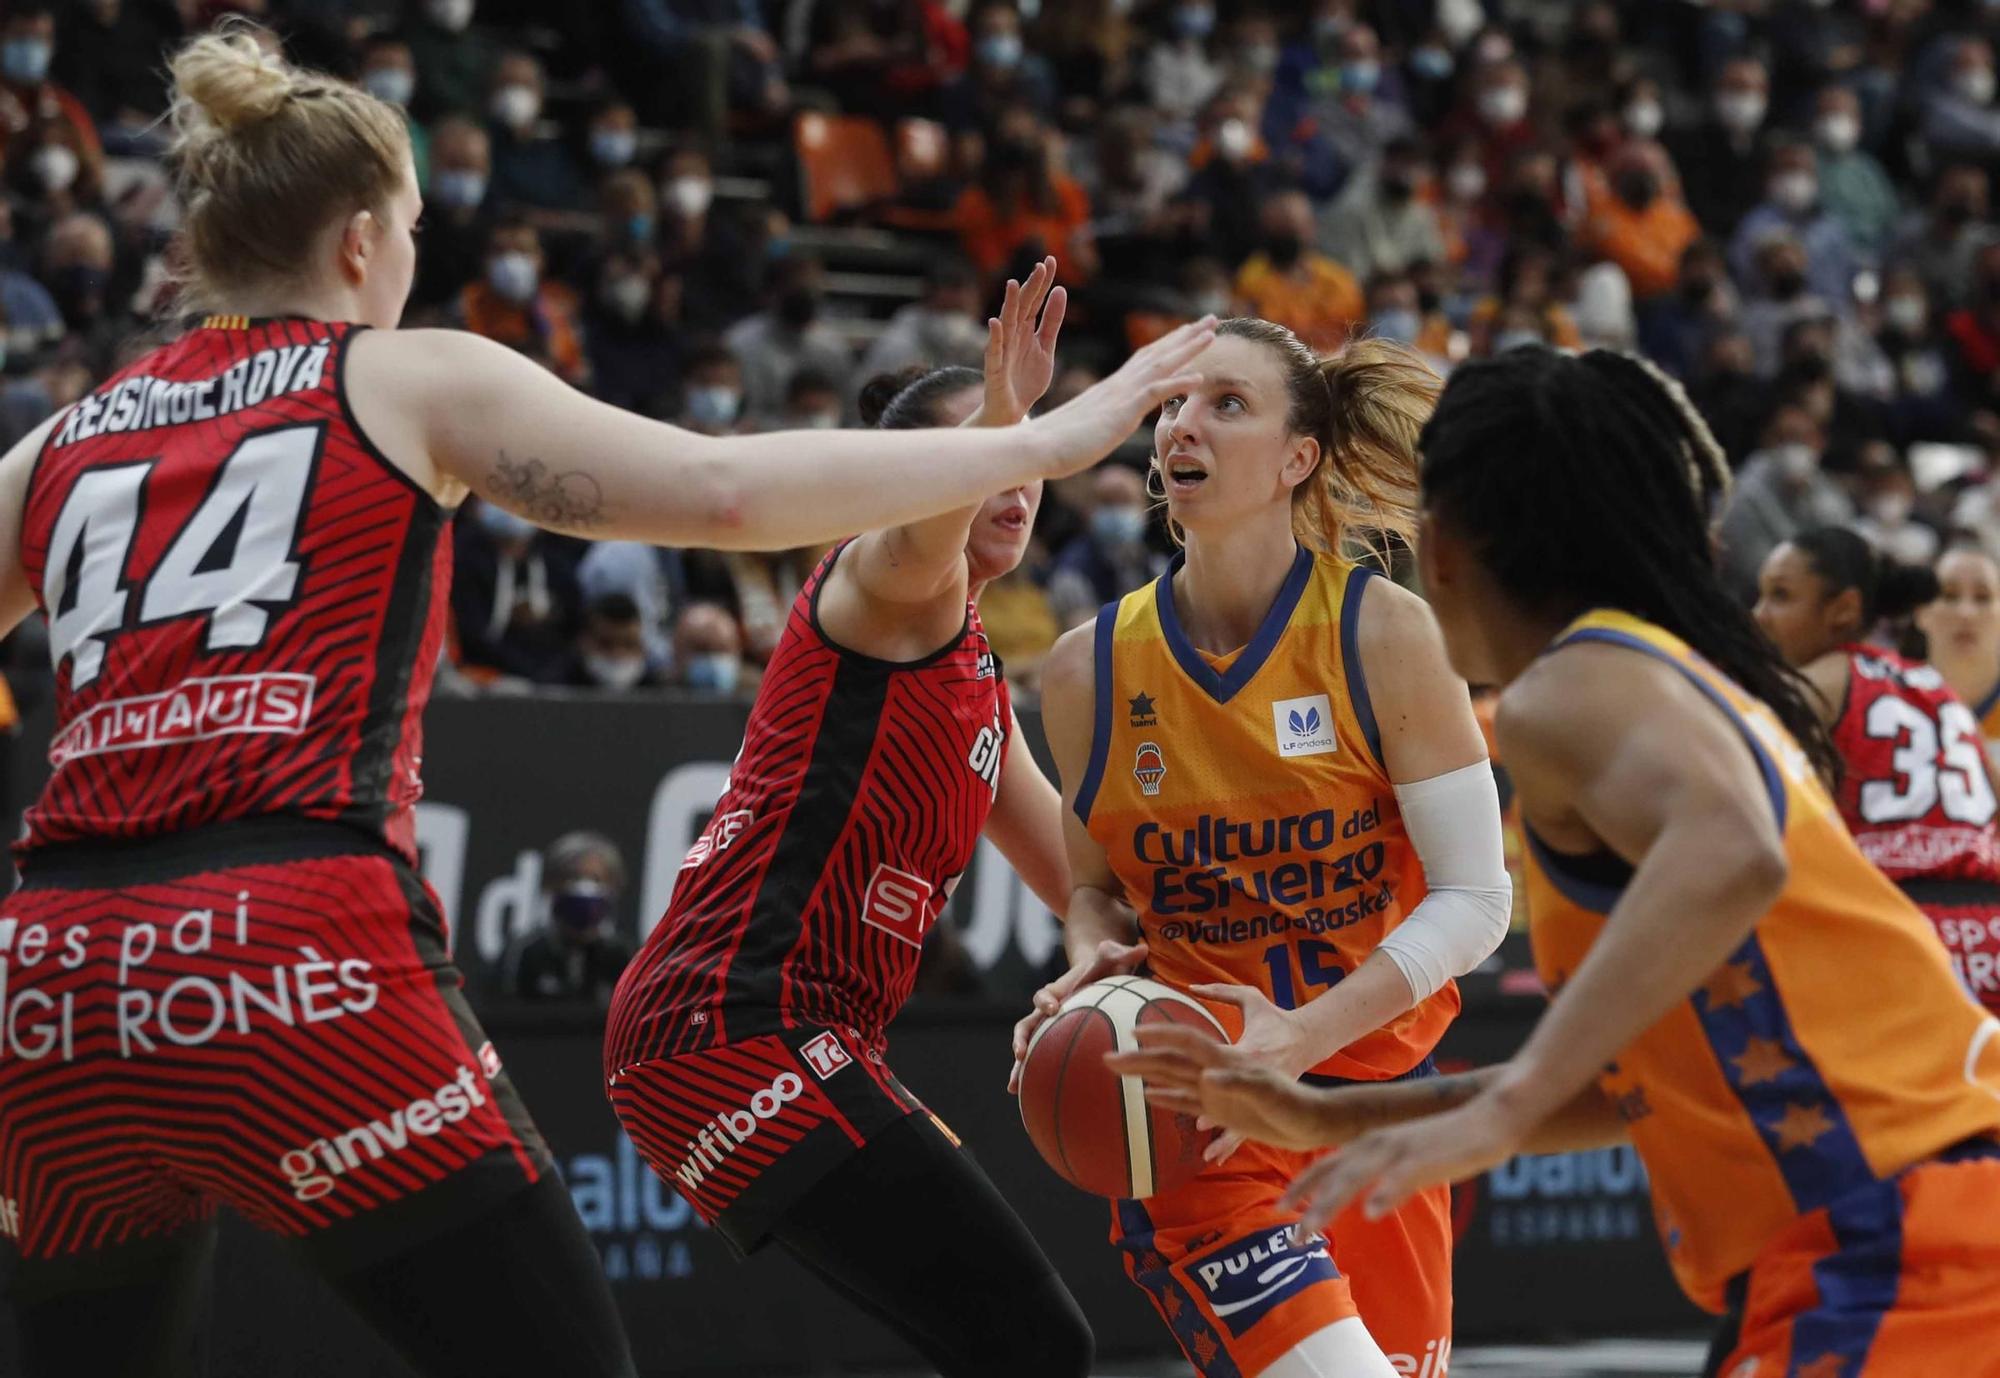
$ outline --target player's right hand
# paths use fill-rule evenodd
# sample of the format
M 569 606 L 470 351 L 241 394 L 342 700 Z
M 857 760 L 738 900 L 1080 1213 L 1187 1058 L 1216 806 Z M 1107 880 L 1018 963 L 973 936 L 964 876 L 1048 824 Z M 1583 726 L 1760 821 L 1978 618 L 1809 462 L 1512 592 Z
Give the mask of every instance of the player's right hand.
M 1107 1054 L 1106 1064 L 1121 1075 L 1142 1077 L 1146 1099 L 1172 1111 L 1194 1115 L 1242 1137 L 1286 1149 L 1308 1150 L 1343 1144 L 1363 1131 L 1363 1125 L 1339 1090 L 1316 1090 L 1266 1065 L 1256 1052 L 1218 1039 L 1205 1030 L 1164 1022 L 1144 1024 L 1138 1031 L 1139 1050 Z
M 1146 959 L 1149 950 L 1144 943 L 1126 944 L 1105 938 L 1071 966 L 1068 971 L 1036 992 L 1030 1013 L 1016 1024 L 1013 1037 L 1013 1064 L 1008 1083 L 1009 1094 L 1018 1094 L 1022 1069 L 1029 1043 L 1040 1024 L 1056 1013 L 1063 1001 L 1077 990 L 1099 980 L 1132 972 Z
M 1041 442 L 1045 458 L 1044 477 L 1057 478 L 1086 469 L 1110 453 L 1161 403 L 1198 385 L 1202 375 L 1188 366 L 1214 340 L 1216 319 L 1210 315 L 1180 327 L 1134 353 L 1121 368 L 1065 404 L 1029 423 Z

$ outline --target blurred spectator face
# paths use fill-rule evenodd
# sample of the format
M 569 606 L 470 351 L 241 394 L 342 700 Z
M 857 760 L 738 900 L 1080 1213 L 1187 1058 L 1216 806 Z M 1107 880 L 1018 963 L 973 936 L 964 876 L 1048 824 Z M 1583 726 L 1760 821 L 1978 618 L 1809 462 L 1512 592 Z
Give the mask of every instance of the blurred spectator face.
M 370 44 L 359 77 L 359 85 L 388 104 L 406 108 L 415 92 L 416 71 L 413 57 L 406 43 L 394 40 L 383 40 Z
M 823 381 L 800 375 L 794 381 L 787 398 L 784 422 L 785 428 L 814 430 L 838 428 L 842 416 L 840 395 L 834 387 Z
M 1614 194 L 1632 210 L 1642 212 L 1651 207 L 1661 191 L 1660 180 L 1651 160 L 1642 150 L 1636 148 L 1622 151 L 1614 160 L 1610 170 L 1610 180 Z
M 1404 275 L 1389 275 L 1378 278 L 1370 287 L 1368 296 L 1371 334 L 1403 344 L 1414 344 L 1422 325 L 1420 298 L 1414 281 Z
M 800 256 L 782 260 L 774 280 L 773 314 L 778 321 L 791 330 L 802 331 L 813 323 L 819 313 L 823 292 L 821 267 L 814 258 Z
M 1975 165 L 1959 164 L 1946 169 L 1941 175 L 1933 195 L 1934 216 L 1941 226 L 1954 230 L 1984 219 L 1987 213 L 1988 195 L 1988 177 L 1983 169 Z
M 1715 105 L 1717 117 L 1725 129 L 1740 137 L 1749 135 L 1763 123 L 1768 103 L 1768 76 L 1762 63 L 1753 59 L 1739 58 L 1726 63 L 1717 82 Z
M 1519 304 L 1506 307 L 1496 319 L 1491 352 L 1496 355 L 1521 347 L 1545 347 L 1548 343 L 1546 329 L 1540 314 L 1537 310 Z
M 48 13 L 25 13 L 12 16 L 0 30 L 0 76 L 13 85 L 37 86 L 45 80 L 54 52 L 55 27 L 53 15 Z
M 1779 146 L 1771 155 L 1766 184 L 1767 195 L 1771 202 L 1791 216 L 1802 216 L 1809 214 L 1817 202 L 1819 187 L 1814 156 L 1810 148 L 1794 144 Z
M 1428 178 L 1430 170 L 1414 142 L 1398 141 L 1391 143 L 1383 152 L 1379 177 L 1383 191 L 1392 200 L 1400 204 L 1409 200 Z
M 1146 526 L 1146 497 L 1144 480 L 1136 470 L 1114 461 L 1099 465 L 1093 475 L 1090 529 L 1092 538 L 1101 548 L 1112 551 L 1128 550 L 1144 541 Z
M 1787 234 L 1768 237 L 1757 251 L 1754 260 L 1769 294 L 1778 301 L 1793 300 L 1804 292 L 1809 261 L 1803 245 L 1795 238 Z
M 741 410 L 743 387 L 740 365 L 725 353 L 698 358 L 690 367 L 686 385 L 685 418 L 690 428 L 712 435 L 726 434 L 733 429 Z
M 584 834 L 572 834 L 553 843 L 546 855 L 542 884 L 549 924 L 566 938 L 578 942 L 596 942 L 608 928 L 624 887 L 625 866 L 621 854 L 608 840 Z
M 1727 279 L 1726 267 L 1719 249 L 1709 241 L 1697 241 L 1684 251 L 1679 268 L 1679 285 L 1686 299 L 1697 306 L 1708 306 L 1714 303 L 1716 291 Z
M 1220 319 L 1228 316 L 1232 308 L 1232 279 L 1224 265 L 1212 258 L 1195 258 L 1184 262 L 1181 272 L 1181 286 L 1192 316 L 1213 315 Z
M 490 95 L 489 112 L 494 122 L 519 136 L 530 129 L 540 115 L 543 96 L 543 78 L 540 64 L 532 57 L 517 52 L 502 57 L 496 65 Z
M 433 25 L 449 33 L 461 33 L 469 26 L 475 12 L 475 0 L 424 0 L 424 13 Z
M 490 142 L 484 130 L 466 120 L 452 119 L 438 124 L 432 143 L 431 195 L 442 208 L 470 211 L 484 201 L 489 183 L 491 161 Z
M 1278 29 L 1274 21 L 1267 17 L 1252 14 L 1239 19 L 1232 29 L 1232 45 L 1234 60 L 1243 71 L 1257 78 L 1267 78 L 1277 69 L 1280 53 Z
M 1711 377 L 1748 377 L 1754 372 L 1755 358 L 1752 343 L 1748 336 L 1731 330 L 1712 339 L 1704 352 L 1703 365 L 1705 374 Z
M 657 271 L 657 261 L 649 257 L 642 260 L 621 253 L 607 256 L 600 276 L 599 297 L 604 306 L 611 314 L 627 322 L 637 321 L 652 300 L 654 292 L 654 275 Z
M 1781 363 L 1787 367 L 1810 360 L 1824 365 L 1832 359 L 1834 347 L 1834 329 L 1832 320 L 1822 318 L 1797 322 L 1786 332 L 1781 347 Z
M 57 197 L 70 191 L 82 169 L 82 162 L 74 128 L 66 121 L 43 121 L 28 143 L 27 163 L 33 185 L 42 197 Z
M 1170 21 L 1175 34 L 1184 41 L 1203 42 L 1213 33 L 1216 21 L 1215 7 L 1207 0 L 1183 0 L 1173 8 Z
M 613 690 L 631 689 L 643 679 L 648 669 L 641 618 L 636 607 L 629 598 L 620 595 L 601 600 L 592 606 L 578 635 L 578 655 L 585 672 L 598 687 Z
M 1788 405 L 1780 408 L 1766 426 L 1763 437 L 1765 451 L 1771 458 L 1781 480 L 1790 487 L 1803 487 L 1818 473 L 1824 442 L 1820 426 L 1804 407 Z
M 1481 30 L 1472 45 L 1476 63 L 1485 66 L 1509 62 L 1515 57 L 1516 49 L 1512 38 L 1505 28 L 1494 23 Z
M 589 148 L 594 161 L 600 168 L 622 168 L 631 165 L 637 151 L 637 120 L 632 107 L 621 103 L 604 108 L 593 118 L 589 133 Z
M 489 241 L 486 263 L 488 285 L 502 298 L 517 305 L 526 305 L 535 295 L 543 262 L 538 234 L 531 226 L 511 226 L 495 230 Z
M 1509 170 L 1509 189 L 1515 197 L 1523 199 L 1532 198 L 1547 202 L 1552 200 L 1556 191 L 1559 171 L 1556 157 L 1546 149 L 1528 148 L 1515 155 Z
M 72 326 L 92 323 L 104 315 L 106 304 L 105 295 L 114 261 L 114 247 L 110 230 L 96 214 L 78 213 L 65 216 L 50 229 L 46 250 L 46 267 L 51 291 L 64 317 Z
M 697 602 L 689 605 L 676 621 L 673 638 L 676 660 L 683 682 L 691 689 L 724 694 L 733 692 L 740 677 L 743 647 L 740 627 L 726 608 L 712 602 Z
M 650 306 L 655 318 L 664 323 L 675 324 L 680 321 L 684 299 L 684 282 L 680 274 L 661 274 L 654 278 Z
M 685 220 L 695 220 L 704 215 L 711 205 L 713 196 L 713 177 L 710 163 L 706 155 L 696 150 L 682 150 L 675 153 L 668 162 L 663 187 L 663 201 L 673 212 Z
M 1286 192 L 1269 198 L 1264 204 L 1260 217 L 1265 251 L 1274 267 L 1287 272 L 1297 265 L 1307 246 L 1313 241 L 1314 225 L 1311 203 L 1302 193 Z
M 1917 493 L 1913 477 L 1892 445 L 1878 441 L 1865 446 L 1860 459 L 1860 506 L 1879 526 L 1893 530 L 1909 520 L 1915 508 Z
M 606 181 L 603 194 L 606 220 L 613 238 L 637 245 L 649 243 L 653 236 L 657 203 L 653 185 L 642 173 L 628 169 L 612 174 Z
M 1452 201 L 1462 206 L 1469 206 L 1479 201 L 1487 191 L 1487 174 L 1477 146 L 1473 144 L 1464 144 L 1447 157 L 1444 184 Z
M 1982 40 L 1968 39 L 1961 42 L 1953 52 L 1949 70 L 1949 77 L 1953 90 L 1963 99 L 1973 104 L 1984 106 L 1992 101 L 1995 88 L 1994 66 L 1991 48 Z
M 1375 31 L 1367 25 L 1353 25 L 1346 28 L 1339 38 L 1340 66 L 1340 89 L 1343 95 L 1372 96 L 1379 85 L 1381 74 L 1380 43 Z
M 1858 145 L 1861 132 L 1861 122 L 1858 98 L 1852 90 L 1839 86 L 1829 86 L 1821 91 L 1816 107 L 1815 136 L 1821 146 L 1832 153 L 1841 154 L 1851 151 Z
M 976 63 L 985 71 L 996 74 L 1010 72 L 1019 66 L 1024 52 L 1020 18 L 1011 5 L 988 5 L 980 8 L 972 18 L 973 53 Z
M 1885 276 L 1882 303 L 1883 319 L 1889 329 L 1906 338 L 1920 337 L 1924 334 L 1929 314 L 1927 294 L 1922 278 L 1914 271 L 1906 267 L 1891 268 Z
M 1529 91 L 1525 71 L 1511 60 L 1490 65 L 1480 74 L 1477 105 L 1481 118 L 1491 128 L 1504 128 L 1519 123 L 1527 115 Z
M 1657 136 L 1664 125 L 1664 110 L 1657 84 L 1643 79 L 1634 83 L 1628 91 L 1621 112 L 1621 121 L 1627 133 L 1634 138 L 1651 139 Z

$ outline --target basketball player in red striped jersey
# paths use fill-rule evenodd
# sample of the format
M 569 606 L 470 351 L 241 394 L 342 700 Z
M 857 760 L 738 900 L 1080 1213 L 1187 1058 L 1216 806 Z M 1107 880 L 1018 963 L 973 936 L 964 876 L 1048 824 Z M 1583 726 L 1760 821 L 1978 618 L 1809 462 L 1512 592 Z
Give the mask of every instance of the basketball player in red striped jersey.
M 1001 668 L 980 627 L 975 601 L 982 586 L 1020 563 L 1041 494 L 1032 483 L 931 521 L 872 531 L 830 553 L 795 603 L 713 820 L 687 856 L 669 910 L 623 978 L 611 1009 L 605 1064 L 613 1105 L 640 1153 L 742 1254 L 773 1241 L 902 1336 L 947 1378 L 1084 1378 L 1092 1337 L 1076 1304 L 1019 1219 L 945 1126 L 889 1071 L 885 1029 L 911 992 L 925 938 L 939 920 L 983 828 L 1046 903 L 1061 903 L 1069 891 L 1058 796 L 1022 745 Z M 1013 426 L 1048 387 L 1066 298 L 1048 259 L 1008 292 L 991 329 L 984 370 L 938 369 L 896 394 L 877 424 L 889 428 L 958 420 L 969 426 Z
M 706 440 L 590 401 L 507 349 L 456 331 L 395 331 L 410 284 L 420 202 L 401 113 L 348 84 L 288 67 L 242 30 L 198 39 L 173 58 L 175 148 L 190 299 L 211 313 L 174 342 L 140 357 L 0 459 L 0 627 L 44 611 L 57 679 L 51 781 L 26 818 L 21 887 L 0 910 L 0 1254 L 29 1374 L 189 1374 L 218 1205 L 297 1243 L 303 1257 L 422 1373 L 625 1375 L 635 1370 L 596 1259 L 541 1140 L 462 996 L 438 909 L 413 864 L 421 714 L 445 632 L 450 514 L 467 492 L 570 534 L 740 547 L 797 545 L 877 522 L 914 519 L 1092 460 L 1128 433 L 1202 339 L 1202 328 L 1139 360 L 1094 397 L 1013 431 Z

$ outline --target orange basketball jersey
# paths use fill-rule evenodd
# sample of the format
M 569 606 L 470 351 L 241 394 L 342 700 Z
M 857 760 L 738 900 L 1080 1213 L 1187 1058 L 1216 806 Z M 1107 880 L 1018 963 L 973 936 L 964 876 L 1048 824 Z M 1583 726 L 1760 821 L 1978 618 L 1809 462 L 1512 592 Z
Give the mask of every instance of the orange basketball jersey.
M 1426 894 L 1421 864 L 1402 827 L 1355 645 L 1357 619 L 1370 572 L 1301 548 L 1287 579 L 1250 643 L 1230 657 L 1208 657 L 1188 640 L 1175 613 L 1171 581 L 1180 561 L 1158 580 L 1105 607 L 1096 623 L 1094 723 L 1091 754 L 1074 805 L 1138 911 L 1154 977 L 1181 988 L 1210 981 L 1255 986 L 1282 1007 L 1294 1008 L 1334 985 L 1359 964 Z M 1451 985 L 1313 1069 L 1318 1073 L 1370 1081 L 1401 1075 L 1422 1063 L 1460 1006 Z M 1211 1006 L 1235 1037 L 1241 1020 L 1233 1006 Z
M 1696 1302 L 1719 1311 L 1727 1282 L 1798 1221 L 1966 1140 L 2000 1130 L 2000 1028 L 1962 990 L 1932 927 L 1898 888 L 1864 859 L 1799 747 L 1769 711 L 1670 633 L 1622 612 L 1598 610 L 1578 618 L 1553 644 L 1606 643 L 1657 657 L 1678 669 L 1737 726 L 1756 758 L 1783 836 L 1791 871 L 1778 901 L 1726 964 L 1609 1064 L 1599 1083 L 1624 1116 L 1651 1178 L 1660 1230 L 1679 1281 Z M 1583 858 L 1554 853 L 1534 837 L 1530 820 L 1530 927 L 1536 963 L 1550 990 L 1558 990 L 1586 958 L 1631 871 L 1608 853 Z

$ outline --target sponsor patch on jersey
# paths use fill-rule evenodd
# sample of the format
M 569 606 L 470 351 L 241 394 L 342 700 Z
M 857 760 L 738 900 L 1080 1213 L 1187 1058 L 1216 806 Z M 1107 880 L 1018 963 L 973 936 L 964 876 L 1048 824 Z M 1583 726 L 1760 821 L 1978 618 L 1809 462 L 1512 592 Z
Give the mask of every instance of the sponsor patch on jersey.
M 1154 727 L 1158 724 L 1155 699 L 1142 691 L 1128 700 L 1130 726 L 1134 728 Z
M 1272 702 L 1276 748 L 1280 757 L 1289 758 L 1331 753 L 1337 750 L 1329 695 L 1322 693 Z
M 799 1053 L 816 1077 L 823 1082 L 853 1062 L 836 1034 L 826 1030 L 801 1046 Z
M 1309 1286 L 1340 1277 L 1323 1238 L 1315 1237 L 1303 1246 L 1292 1243 L 1289 1226 L 1281 1226 L 1226 1242 L 1187 1261 L 1186 1273 L 1199 1284 L 1213 1314 L 1233 1337 L 1240 1337 L 1271 1311 Z
M 1136 751 L 1133 773 L 1140 785 L 1143 794 L 1150 797 L 1158 795 L 1166 772 L 1166 764 L 1161 749 L 1156 743 L 1148 741 L 1139 744 Z
M 925 879 L 883 863 L 878 866 L 867 887 L 861 916 L 862 921 L 914 946 L 921 946 L 930 918 L 930 900 L 934 887 Z

